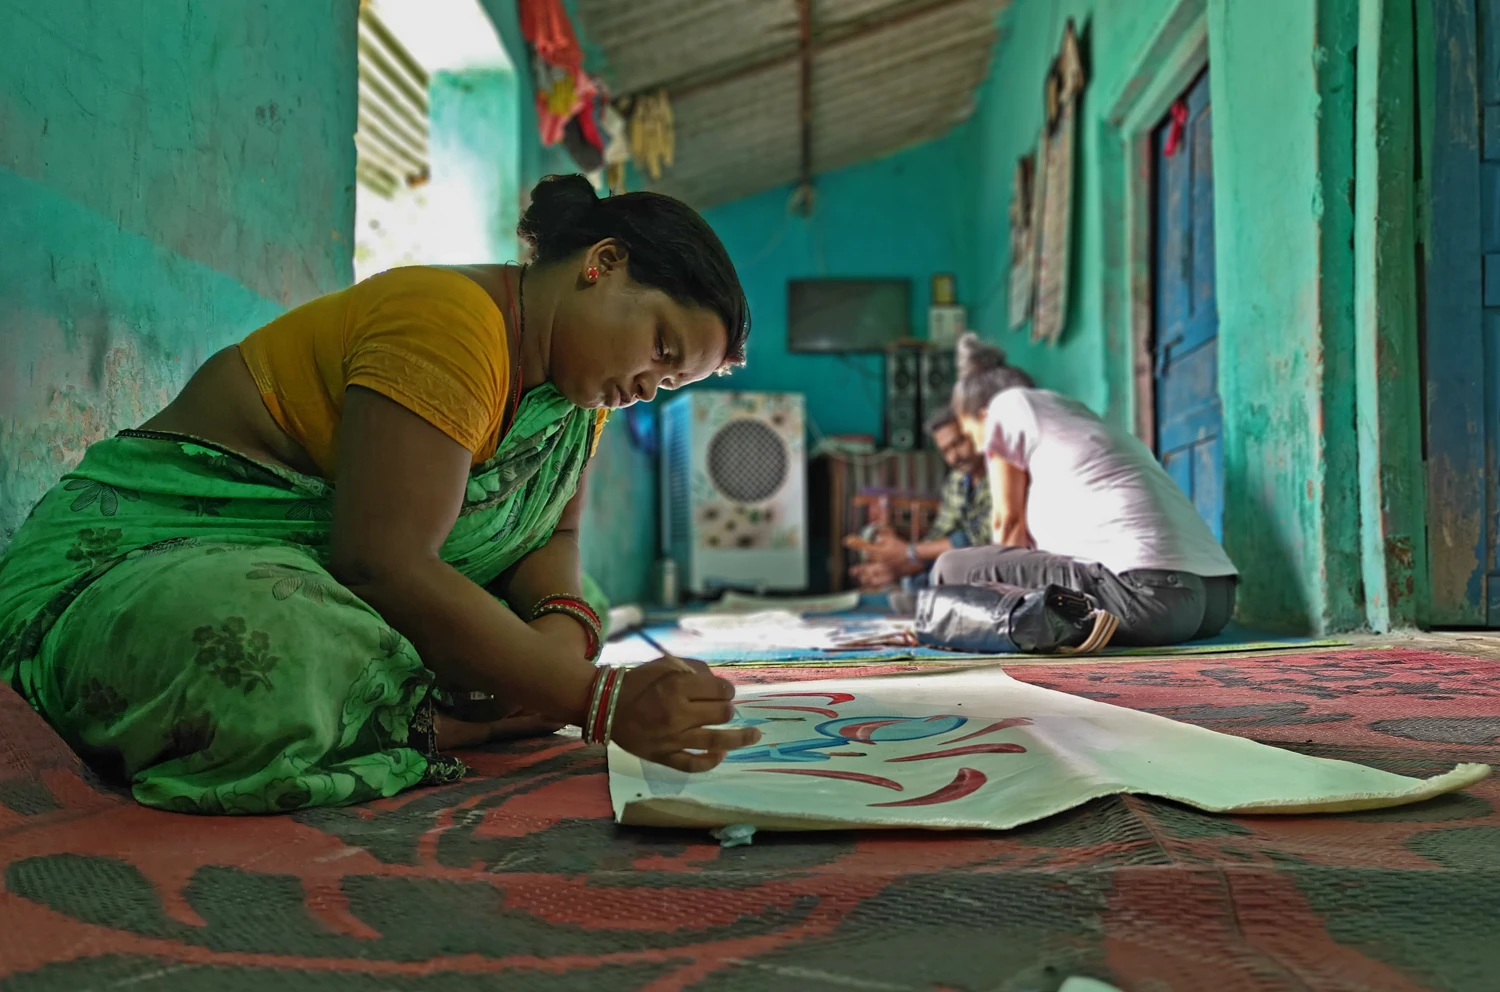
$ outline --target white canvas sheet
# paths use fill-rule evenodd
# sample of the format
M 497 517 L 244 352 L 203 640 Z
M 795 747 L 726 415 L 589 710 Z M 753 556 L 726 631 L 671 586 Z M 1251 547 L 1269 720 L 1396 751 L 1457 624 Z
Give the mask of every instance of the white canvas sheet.
M 881 637 L 911 630 L 913 624 L 908 620 L 863 618 L 858 620 L 803 617 L 788 611 L 764 611 L 744 614 L 701 614 L 682 617 L 676 630 L 667 635 L 664 645 L 680 656 L 691 657 L 710 652 L 732 651 L 749 647 L 760 651 L 781 649 L 816 652 L 837 647 L 843 641 L 853 638 Z
M 765 735 L 760 745 L 737 753 L 712 772 L 691 776 L 640 760 L 611 745 L 608 779 L 617 822 L 637 825 L 711 827 L 748 822 L 761 829 L 809 830 L 872 827 L 1009 829 L 1053 815 L 1102 796 L 1119 793 L 1149 794 L 1217 813 L 1318 813 L 1403 805 L 1467 787 L 1488 775 L 1489 765 L 1465 764 L 1431 780 L 1420 780 L 1346 762 L 1315 758 L 1105 703 L 1019 682 L 992 668 L 938 675 L 788 683 L 744 693 L 736 701 L 738 723 L 756 723 Z

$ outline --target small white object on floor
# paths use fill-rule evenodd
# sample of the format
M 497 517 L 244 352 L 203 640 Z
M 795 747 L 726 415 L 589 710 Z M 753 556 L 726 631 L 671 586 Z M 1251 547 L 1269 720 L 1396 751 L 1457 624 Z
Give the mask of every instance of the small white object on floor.
M 791 611 L 764 611 L 759 613 L 737 614 L 708 613 L 682 617 L 678 624 L 679 634 L 663 646 L 685 656 L 694 656 L 701 651 L 731 652 L 743 648 L 762 650 L 774 649 L 809 652 L 816 658 L 816 652 L 839 647 L 849 637 L 874 638 L 887 636 L 910 629 L 911 624 L 889 619 L 860 620 L 856 623 L 820 618 L 805 618 Z
M 1087 977 L 1076 976 L 1066 979 L 1057 992 L 1122 992 L 1117 987 L 1095 979 Z
M 611 635 L 617 635 L 634 629 L 643 623 L 645 617 L 644 610 L 638 605 L 632 603 L 610 608 L 608 629 Z
M 724 593 L 721 598 L 709 606 L 709 611 L 716 613 L 754 613 L 776 610 L 805 615 L 838 613 L 854 610 L 860 602 L 860 593 L 855 591 L 797 598 L 787 597 L 751 595 L 730 591 Z
M 730 848 L 738 846 L 746 846 L 751 845 L 756 828 L 749 824 L 732 824 L 711 831 L 711 835 L 714 839 L 719 840 L 722 848 Z

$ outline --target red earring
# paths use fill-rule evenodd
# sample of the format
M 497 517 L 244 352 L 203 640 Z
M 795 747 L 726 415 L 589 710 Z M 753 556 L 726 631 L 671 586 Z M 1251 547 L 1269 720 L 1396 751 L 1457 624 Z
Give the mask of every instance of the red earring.
M 591 266 L 586 269 L 586 279 L 591 283 L 596 281 L 599 275 L 599 270 L 596 266 Z

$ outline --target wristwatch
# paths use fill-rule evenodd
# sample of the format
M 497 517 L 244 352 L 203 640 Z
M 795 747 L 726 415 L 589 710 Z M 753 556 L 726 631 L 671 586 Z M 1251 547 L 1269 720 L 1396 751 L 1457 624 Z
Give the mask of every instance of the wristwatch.
M 915 542 L 909 542 L 907 550 L 907 557 L 909 561 L 915 562 L 919 560 L 917 554 Z

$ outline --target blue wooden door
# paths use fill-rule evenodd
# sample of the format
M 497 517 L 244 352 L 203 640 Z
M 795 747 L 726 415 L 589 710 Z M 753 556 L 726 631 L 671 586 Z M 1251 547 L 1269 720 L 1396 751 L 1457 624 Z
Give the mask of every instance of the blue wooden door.
M 1154 135 L 1156 202 L 1153 264 L 1155 287 L 1154 342 L 1156 451 L 1167 471 L 1187 493 L 1216 536 L 1222 539 L 1223 494 L 1221 440 L 1222 413 L 1218 385 L 1217 343 L 1219 323 L 1216 295 L 1212 128 L 1207 71 L 1194 84 Z
M 1432 4 L 1432 37 L 1422 42 L 1431 55 L 1433 105 L 1429 227 L 1425 261 L 1426 301 L 1423 341 L 1425 440 L 1427 473 L 1429 572 L 1432 595 L 1429 619 L 1436 626 L 1500 626 L 1500 562 L 1497 558 L 1497 497 L 1500 493 L 1494 446 L 1500 438 L 1500 34 L 1500 0 L 1423 0 Z

